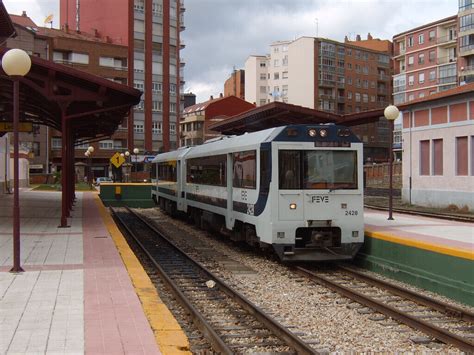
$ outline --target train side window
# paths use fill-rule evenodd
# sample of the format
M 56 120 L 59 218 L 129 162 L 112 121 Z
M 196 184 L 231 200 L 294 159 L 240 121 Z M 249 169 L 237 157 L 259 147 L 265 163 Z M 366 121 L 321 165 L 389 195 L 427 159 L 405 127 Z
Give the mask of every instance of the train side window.
M 219 186 L 226 186 L 226 162 L 227 156 L 225 155 L 208 156 L 206 157 L 194 158 L 187 160 L 187 182 L 190 183 Z
M 233 187 L 239 188 L 254 189 L 256 188 L 256 150 L 247 151 L 239 152 L 233 154 Z
M 260 191 L 263 192 L 269 192 L 270 172 L 270 168 L 268 160 L 269 158 L 269 151 L 267 150 L 261 150 L 260 153 Z
M 279 150 L 279 189 L 301 189 L 301 166 L 301 152 L 292 150 Z

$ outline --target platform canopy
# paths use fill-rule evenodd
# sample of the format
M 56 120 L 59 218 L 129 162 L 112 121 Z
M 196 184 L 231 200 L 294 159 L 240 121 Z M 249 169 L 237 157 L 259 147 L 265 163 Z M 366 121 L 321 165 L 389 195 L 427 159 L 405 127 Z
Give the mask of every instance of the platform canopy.
M 109 136 L 114 133 L 127 115 L 131 107 L 139 103 L 141 94 L 139 90 L 69 67 L 36 57 L 31 57 L 32 65 L 30 72 L 24 77 L 20 79 L 20 121 L 46 125 L 62 132 L 62 118 L 66 119 L 72 130 L 72 137 L 74 141 L 81 141 L 98 139 Z M 0 121 L 12 121 L 13 99 L 12 80 L 0 69 Z M 0 59 L 8 49 L 0 47 Z
M 268 128 L 281 126 L 291 124 L 316 124 L 333 123 L 351 126 L 378 121 L 380 117 L 383 117 L 383 109 L 379 109 L 357 113 L 341 115 L 313 109 L 301 106 L 289 104 L 281 102 L 273 102 L 231 117 L 220 122 L 211 125 L 209 129 L 228 135 L 237 134 L 242 134 L 246 132 L 252 132 Z

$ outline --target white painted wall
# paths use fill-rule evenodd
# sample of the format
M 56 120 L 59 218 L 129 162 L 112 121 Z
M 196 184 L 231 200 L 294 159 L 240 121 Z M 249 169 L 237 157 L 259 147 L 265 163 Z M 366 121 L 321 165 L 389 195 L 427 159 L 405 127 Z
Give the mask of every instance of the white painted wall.
M 314 53 L 315 39 L 310 37 L 302 37 L 290 43 L 288 52 L 289 54 L 289 62 L 288 69 L 289 73 L 288 86 L 288 102 L 292 104 L 304 106 L 305 107 L 314 108 L 315 86 L 314 88 L 315 62 Z
M 432 126 L 402 129 L 403 143 L 403 158 L 402 162 L 403 180 L 402 197 L 404 201 L 416 204 L 437 207 L 445 207 L 452 204 L 462 207 L 466 204 L 472 211 L 474 207 L 474 142 L 474 120 L 469 120 Z M 443 138 L 443 176 L 420 176 L 420 141 L 438 139 Z M 468 136 L 468 176 L 456 176 L 456 137 Z M 430 169 L 433 170 L 432 144 L 430 150 Z M 410 176 L 412 185 L 410 190 Z
M 260 100 L 267 99 L 268 92 L 263 93 L 260 92 L 260 87 L 263 86 L 266 88 L 268 87 L 267 72 L 268 71 L 267 64 L 267 58 L 264 56 L 249 56 L 245 63 L 245 100 L 251 103 L 256 103 L 257 106 L 260 106 Z M 260 79 L 260 74 L 265 74 L 265 79 L 263 80 Z M 260 63 L 265 63 L 265 67 L 261 67 Z
M 288 102 L 288 96 L 283 94 L 283 86 L 288 84 L 288 78 L 283 79 L 283 73 L 285 72 L 289 74 L 288 64 L 289 58 L 289 45 L 292 41 L 278 41 L 270 44 L 270 54 L 268 62 L 268 74 L 270 74 L 268 80 L 269 92 L 273 94 L 268 96 L 270 102 L 276 101 L 283 102 Z M 275 74 L 277 74 L 278 79 L 275 79 Z M 286 58 L 286 64 L 285 61 L 285 56 Z

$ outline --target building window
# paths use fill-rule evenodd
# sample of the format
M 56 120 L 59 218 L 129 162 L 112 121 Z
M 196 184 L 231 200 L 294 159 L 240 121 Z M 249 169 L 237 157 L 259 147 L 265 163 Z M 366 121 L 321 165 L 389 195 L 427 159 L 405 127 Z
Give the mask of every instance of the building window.
M 435 30 L 431 30 L 429 33 L 429 41 L 433 41 L 435 38 Z
M 61 149 L 62 147 L 62 139 L 59 137 L 53 137 L 51 141 L 52 149 Z
M 134 80 L 134 88 L 142 91 L 144 90 L 144 81 L 140 80 Z
M 288 57 L 286 54 L 282 60 L 282 65 L 284 66 L 288 66 Z
M 176 132 L 176 124 L 174 123 L 170 123 L 170 134 L 175 134 Z
M 468 141 L 467 136 L 463 136 L 465 137 L 456 137 L 456 175 L 460 176 L 464 176 L 468 175 Z
M 160 101 L 152 101 L 152 111 L 157 112 L 161 112 L 162 110 L 162 102 Z
M 352 85 L 352 78 L 350 77 L 347 78 L 347 83 L 348 85 Z
M 436 78 L 436 71 L 434 70 L 432 71 L 430 71 L 429 77 L 430 81 L 434 81 Z
M 407 47 L 412 47 L 414 43 L 413 37 L 411 36 L 407 38 Z
M 424 42 L 424 34 L 420 34 L 418 38 L 418 42 L 419 44 L 423 44 Z
M 176 111 L 176 103 L 170 103 L 170 112 L 175 113 Z
M 424 92 L 420 92 L 418 96 L 420 98 L 424 98 L 425 97 L 425 93 Z
M 262 68 L 266 67 L 266 63 L 264 62 L 260 62 L 260 67 L 264 67 Z
M 274 80 L 279 80 L 279 72 L 275 72 L 274 75 Z
M 134 62 L 134 71 L 137 72 L 144 72 L 144 61 L 142 60 L 135 59 Z
M 172 83 L 170 83 L 170 92 L 171 94 L 175 94 L 176 92 L 177 87 L 176 84 Z
M 160 122 L 154 122 L 156 121 L 152 122 L 152 133 L 155 134 L 161 134 L 162 132 L 162 123 Z
M 435 60 L 435 55 L 436 55 L 434 50 L 433 50 L 429 52 L 429 62 L 434 62 Z
M 362 100 L 364 103 L 368 103 L 368 94 L 363 93 L 365 94 L 362 95 Z
M 347 93 L 347 98 L 350 100 L 352 100 L 352 93 L 353 92 L 349 91 Z
M 408 59 L 408 65 L 411 66 L 414 64 L 414 56 L 409 56 Z
M 137 133 L 143 133 L 144 131 L 144 127 L 143 123 L 134 123 L 134 132 Z
M 413 86 L 414 84 L 414 75 L 410 75 L 408 78 L 408 82 L 409 86 Z
M 112 140 L 103 140 L 99 142 L 99 149 L 108 150 L 113 150 L 114 148 L 114 141 Z
M 376 96 L 375 95 L 371 95 L 371 101 L 373 104 L 376 100 Z
M 267 90 L 266 91 L 266 86 L 260 86 L 260 93 L 262 94 L 266 94 Z
M 420 160 L 419 158 L 420 166 L 420 175 L 430 175 L 430 141 L 428 140 L 423 140 L 421 141 L 420 142 Z
M 422 54 L 419 54 L 418 59 L 418 64 L 424 64 L 424 60 L 425 56 L 422 52 Z
M 424 73 L 419 73 L 419 77 L 418 80 L 419 84 L 423 84 L 424 83 L 425 75 Z
M 260 76 L 260 80 L 266 80 L 267 77 L 265 73 L 261 73 Z
M 260 106 L 267 104 L 266 103 L 266 99 L 261 99 L 260 102 Z
M 356 102 L 360 102 L 361 98 L 361 97 L 360 93 L 355 93 L 355 100 Z
M 279 59 L 275 59 L 274 62 L 274 67 L 279 67 L 280 66 Z
M 162 90 L 162 83 L 158 82 L 152 82 L 152 92 L 157 93 L 157 92 L 161 92 Z
M 408 99 L 408 101 L 413 101 L 415 97 L 414 98 L 414 94 L 409 94 Z
M 283 73 L 282 71 L 282 79 L 287 79 L 288 77 L 288 71 L 284 71 Z
M 434 139 L 433 142 L 433 175 L 443 175 L 443 139 Z

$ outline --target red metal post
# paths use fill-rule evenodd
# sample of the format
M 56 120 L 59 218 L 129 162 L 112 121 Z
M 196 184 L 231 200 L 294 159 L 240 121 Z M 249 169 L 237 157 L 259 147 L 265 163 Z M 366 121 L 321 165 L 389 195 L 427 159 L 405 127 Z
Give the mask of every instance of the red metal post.
M 389 153 L 389 161 L 390 159 L 389 166 L 389 215 L 388 220 L 393 220 L 392 211 L 393 187 L 393 138 L 394 124 L 394 120 L 389 120 L 389 125 L 390 129 L 389 130 L 390 134 Z
M 66 174 L 67 168 L 66 170 L 67 158 L 66 156 L 67 152 L 67 147 L 66 142 L 67 138 L 67 128 L 66 109 L 62 107 L 61 112 L 61 128 L 62 134 L 61 167 L 62 165 L 61 172 L 62 198 L 61 217 L 61 222 L 59 227 L 64 228 L 68 228 L 67 222 L 68 212 L 67 187 L 67 178 Z
M 19 77 L 13 77 L 13 117 L 14 139 L 14 195 L 13 218 L 13 268 L 9 271 L 14 272 L 21 272 L 25 271 L 21 268 L 20 261 L 20 220 L 19 197 L 19 124 Z

